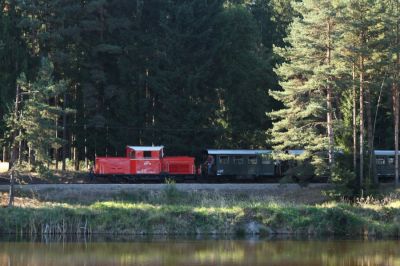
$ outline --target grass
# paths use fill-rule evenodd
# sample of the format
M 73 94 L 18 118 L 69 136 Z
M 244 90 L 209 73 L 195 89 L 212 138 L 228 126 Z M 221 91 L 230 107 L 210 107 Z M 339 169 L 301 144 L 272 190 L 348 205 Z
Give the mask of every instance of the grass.
M 207 234 L 281 234 L 358 236 L 362 235 L 385 236 L 400 236 L 400 198 L 396 195 L 378 200 L 368 198 L 359 200 L 355 203 L 344 202 L 328 202 L 320 204 L 309 205 L 278 201 L 262 195 L 232 194 L 224 194 L 208 191 L 183 192 L 176 189 L 175 185 L 171 184 L 161 191 L 157 192 L 141 191 L 134 193 L 123 192 L 111 199 L 83 203 L 78 200 L 67 203 L 52 201 L 45 201 L 39 197 L 20 207 L 0 209 L 0 233 L 27 234 L 138 234 L 182 234 L 186 235 Z M 21 197 L 29 197 L 24 193 Z

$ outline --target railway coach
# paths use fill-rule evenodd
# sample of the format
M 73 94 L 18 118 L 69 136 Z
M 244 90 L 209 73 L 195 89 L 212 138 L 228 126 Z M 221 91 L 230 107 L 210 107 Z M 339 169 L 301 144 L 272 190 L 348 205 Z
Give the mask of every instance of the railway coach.
M 213 157 L 213 167 L 211 173 L 208 174 L 233 178 L 245 178 L 268 177 L 276 176 L 277 171 L 276 167 L 277 167 L 276 161 L 273 160 L 272 155 L 272 150 L 225 150 L 207 149 L 207 155 Z
M 395 173 L 395 151 L 393 150 L 376 150 L 374 151 L 375 155 L 376 173 L 380 178 L 394 177 Z

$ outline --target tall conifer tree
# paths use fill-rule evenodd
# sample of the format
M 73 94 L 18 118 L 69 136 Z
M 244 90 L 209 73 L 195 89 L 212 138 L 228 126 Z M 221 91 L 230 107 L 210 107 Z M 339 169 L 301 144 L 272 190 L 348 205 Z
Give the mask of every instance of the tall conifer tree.
M 302 16 L 296 19 L 291 26 L 289 36 L 287 40 L 291 46 L 286 49 L 281 49 L 279 52 L 287 62 L 278 67 L 277 72 L 281 79 L 281 85 L 284 91 L 274 91 L 270 93 L 285 105 L 283 109 L 271 113 L 272 118 L 276 119 L 271 132 L 273 137 L 274 149 L 281 151 L 292 149 L 302 149 L 306 150 L 301 156 L 294 158 L 300 160 L 309 160 L 319 170 L 325 163 L 325 154 L 328 154 L 328 161 L 331 172 L 334 164 L 333 156 L 334 150 L 333 121 L 334 102 L 333 102 L 336 85 L 335 80 L 335 71 L 336 57 L 334 52 L 338 34 L 336 28 L 335 13 L 337 9 L 336 2 L 328 1 L 306 0 L 295 5 Z M 295 156 L 285 155 L 281 156 L 287 159 Z

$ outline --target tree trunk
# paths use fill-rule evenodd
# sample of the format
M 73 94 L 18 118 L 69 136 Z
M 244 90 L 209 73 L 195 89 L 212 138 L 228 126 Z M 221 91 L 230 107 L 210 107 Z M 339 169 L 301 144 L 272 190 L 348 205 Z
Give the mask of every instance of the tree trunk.
M 89 165 L 88 154 L 87 139 L 87 126 L 85 123 L 84 128 L 85 132 L 84 145 L 85 163 L 85 166 L 87 170 Z
M 13 132 L 13 136 L 12 141 L 13 141 L 12 145 L 12 149 L 10 161 L 11 170 L 10 173 L 10 178 L 9 197 L 9 201 L 8 206 L 12 208 L 14 201 L 14 194 L 15 174 L 15 170 L 14 172 L 15 166 L 15 162 L 16 162 L 19 149 L 16 140 L 17 134 L 15 130 Z M 16 87 L 15 108 L 14 112 L 15 118 L 15 119 L 19 120 L 19 113 L 20 93 L 20 88 L 18 84 Z
M 328 86 L 327 91 L 327 127 L 329 143 L 328 157 L 330 170 L 332 175 L 332 171 L 334 164 L 334 133 L 333 128 L 332 101 L 332 90 L 331 86 Z
M 77 118 L 78 108 L 77 104 L 78 94 L 77 86 L 75 83 L 74 90 L 74 101 L 75 105 L 74 122 L 74 131 L 72 131 L 72 139 L 71 144 L 73 148 L 73 153 L 72 151 L 74 162 L 74 169 L 75 171 L 79 171 L 79 156 L 77 144 Z
M 22 150 L 22 143 L 21 139 L 18 143 L 18 163 L 21 164 Z M 21 130 L 19 130 L 19 134 L 17 135 L 21 136 L 22 134 Z
M 398 50 L 397 49 L 396 56 L 396 61 L 395 76 L 393 85 L 394 91 L 393 93 L 395 101 L 393 102 L 395 110 L 394 111 L 395 127 L 394 131 L 395 145 L 395 186 L 397 187 L 399 184 L 399 117 L 400 119 L 399 110 L 400 106 L 399 99 L 399 83 L 398 79 L 400 75 L 400 54 Z M 396 26 L 396 45 L 398 49 L 400 45 L 400 40 L 399 21 L 398 19 Z M 399 13 L 399 1 L 396 1 L 396 6 L 397 16 Z
M 357 94 L 355 80 L 356 77 L 355 72 L 355 63 L 353 63 L 352 78 L 353 76 L 353 166 L 354 172 L 356 175 L 357 171 Z
M 332 177 L 332 172 L 334 164 L 334 141 L 333 120 L 333 116 L 332 91 L 332 87 L 329 83 L 329 79 L 328 81 L 327 92 L 327 127 L 329 144 L 328 151 L 328 158 L 329 162 L 330 174 Z M 330 66 L 331 60 L 331 43 L 330 39 L 331 33 L 331 23 L 329 19 L 328 22 L 328 39 L 327 58 L 327 62 Z
M 2 154 L 2 158 L 3 162 L 6 162 L 7 160 L 7 151 L 6 146 L 3 146 Z
M 58 167 L 59 165 L 58 148 L 54 148 L 54 153 L 55 165 L 55 169 L 57 170 L 60 168 Z M 56 117 L 55 120 L 55 138 L 58 139 L 58 117 Z M 58 97 L 55 97 L 55 106 L 59 105 L 58 104 Z
M 30 145 L 28 143 L 28 164 L 29 168 L 31 168 L 32 162 L 32 150 Z
M 14 203 L 15 186 L 15 173 L 14 169 L 12 169 L 10 175 L 10 179 L 9 194 L 9 198 L 8 207 L 13 207 Z
M 66 162 L 67 144 L 66 146 L 67 138 L 67 115 L 66 111 L 67 101 L 67 95 L 68 94 L 64 93 L 63 108 L 63 140 L 62 157 L 62 171 L 65 171 L 66 169 Z
M 359 115 L 360 119 L 360 138 L 359 142 L 360 148 L 360 175 L 359 182 L 360 188 L 362 188 L 364 183 L 364 152 L 364 59 L 362 55 L 360 57 L 360 76 L 359 99 L 360 111 Z
M 74 166 L 74 170 L 77 171 L 79 171 L 79 165 L 78 150 L 76 146 L 74 146 L 73 149 Z
M 399 94 L 398 87 L 396 83 L 396 81 L 395 80 L 392 84 L 392 90 L 393 96 L 392 94 L 393 102 L 394 123 L 394 142 L 395 156 L 395 185 L 398 186 L 399 180 Z
M 368 183 L 376 182 L 376 178 L 374 172 L 373 161 L 374 157 L 373 142 L 373 125 L 372 121 L 371 100 L 371 96 L 370 89 L 369 87 L 365 89 L 366 101 L 366 109 L 367 123 L 368 153 L 369 162 L 368 169 Z

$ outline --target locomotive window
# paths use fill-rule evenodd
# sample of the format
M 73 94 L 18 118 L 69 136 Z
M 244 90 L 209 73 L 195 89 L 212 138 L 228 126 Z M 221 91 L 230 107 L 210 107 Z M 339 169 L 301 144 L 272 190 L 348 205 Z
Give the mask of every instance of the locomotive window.
M 135 157 L 135 151 L 130 151 L 129 156 L 130 158 L 134 159 Z
M 151 158 L 152 157 L 151 152 L 152 151 L 144 151 L 143 154 L 144 158 Z
M 379 159 L 376 159 L 376 164 L 379 165 L 385 165 L 385 159 L 381 158 L 377 158 Z
M 229 157 L 227 156 L 219 156 L 219 160 L 220 164 L 229 164 Z
M 257 157 L 255 156 L 249 156 L 248 160 L 248 164 L 251 165 L 256 165 L 257 163 Z
M 394 163 L 394 158 L 388 158 L 388 163 L 389 165 L 393 165 Z
M 242 165 L 244 162 L 244 160 L 242 156 L 235 156 L 233 160 L 234 164 Z

